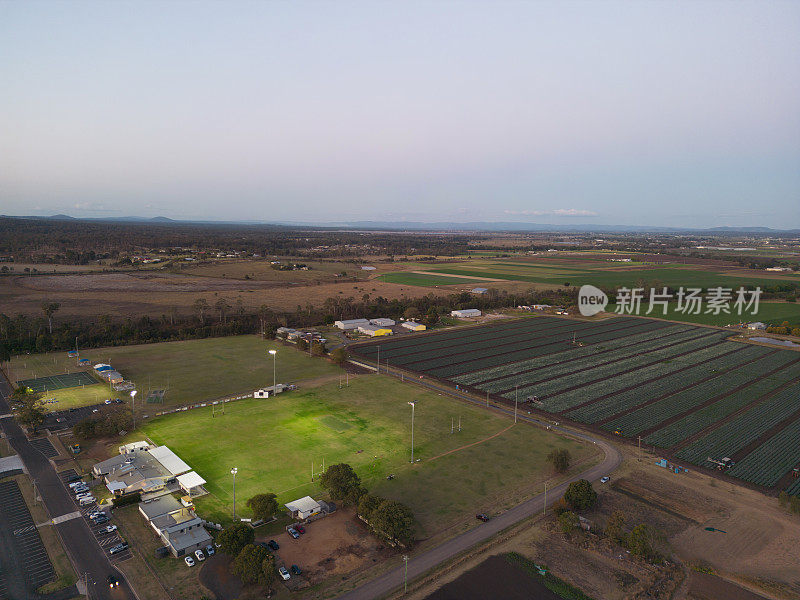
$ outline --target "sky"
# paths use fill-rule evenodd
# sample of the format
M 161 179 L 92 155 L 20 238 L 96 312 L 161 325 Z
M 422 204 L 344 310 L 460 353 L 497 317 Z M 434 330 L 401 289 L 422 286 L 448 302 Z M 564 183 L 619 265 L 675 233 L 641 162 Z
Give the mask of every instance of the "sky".
M 591 2 L 305 1 L 217 2 L 46 2 L 7 0 L 0 7 L 0 215 L 46 215 L 63 213 L 78 217 L 163 216 L 179 219 L 321 222 L 368 221 L 480 221 L 692 227 L 737 226 L 800 228 L 800 2 L 671 1 Z

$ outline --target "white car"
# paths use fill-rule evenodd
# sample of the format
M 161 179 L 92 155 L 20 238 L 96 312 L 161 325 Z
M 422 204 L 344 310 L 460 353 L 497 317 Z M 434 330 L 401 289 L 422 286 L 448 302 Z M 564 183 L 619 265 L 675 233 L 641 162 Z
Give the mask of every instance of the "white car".
M 105 527 L 103 531 L 104 531 L 107 533 L 112 533 L 117 530 L 117 525 L 109 525 Z
M 192 567 L 195 565 L 195 562 L 191 556 L 186 556 L 184 559 L 184 560 L 187 565 L 187 566 Z
M 610 479 L 610 477 L 606 476 L 605 476 L 600 479 L 600 483 L 607 483 Z
M 79 499 L 79 505 L 82 506 L 88 506 L 94 504 L 96 500 L 93 496 L 90 496 Z
M 288 580 L 292 577 L 288 571 L 285 567 L 279 567 L 278 571 L 281 577 L 284 581 Z
M 199 549 L 194 552 L 194 554 L 198 561 L 202 561 L 206 558 L 202 550 Z

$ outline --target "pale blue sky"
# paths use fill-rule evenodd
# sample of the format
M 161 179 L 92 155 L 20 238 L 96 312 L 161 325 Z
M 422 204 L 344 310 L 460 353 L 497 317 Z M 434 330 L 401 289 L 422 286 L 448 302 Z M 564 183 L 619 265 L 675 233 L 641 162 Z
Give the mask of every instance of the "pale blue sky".
M 509 221 L 677 226 L 760 225 L 784 228 L 800 226 L 800 2 L 399 2 L 5 2 L 0 4 L 0 213 L 89 216 L 160 215 L 176 218 L 318 221 L 347 220 Z

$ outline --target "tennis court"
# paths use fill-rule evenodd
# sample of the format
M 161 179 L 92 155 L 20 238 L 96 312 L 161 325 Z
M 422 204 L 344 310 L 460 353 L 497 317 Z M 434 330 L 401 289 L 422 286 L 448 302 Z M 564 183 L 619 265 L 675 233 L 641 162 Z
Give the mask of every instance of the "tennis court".
M 77 387 L 84 385 L 91 385 L 99 383 L 88 372 L 77 372 L 34 378 L 17 381 L 18 387 L 27 387 L 31 389 L 35 392 L 43 392 L 66 388 Z

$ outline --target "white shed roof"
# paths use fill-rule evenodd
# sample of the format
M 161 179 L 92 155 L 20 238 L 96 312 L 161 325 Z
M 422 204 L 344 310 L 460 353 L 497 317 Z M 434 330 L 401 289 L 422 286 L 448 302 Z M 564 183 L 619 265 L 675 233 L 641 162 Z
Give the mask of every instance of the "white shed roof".
M 150 450 L 150 454 L 168 471 L 173 475 L 178 475 L 191 470 L 189 466 L 166 446 L 159 446 Z
M 205 479 L 204 479 L 195 472 L 193 471 L 181 475 L 177 477 L 177 482 L 185 489 L 190 489 L 207 483 Z
M 297 511 L 305 513 L 320 510 L 320 506 L 314 499 L 309 496 L 307 496 L 285 504 L 286 508 L 293 512 Z

